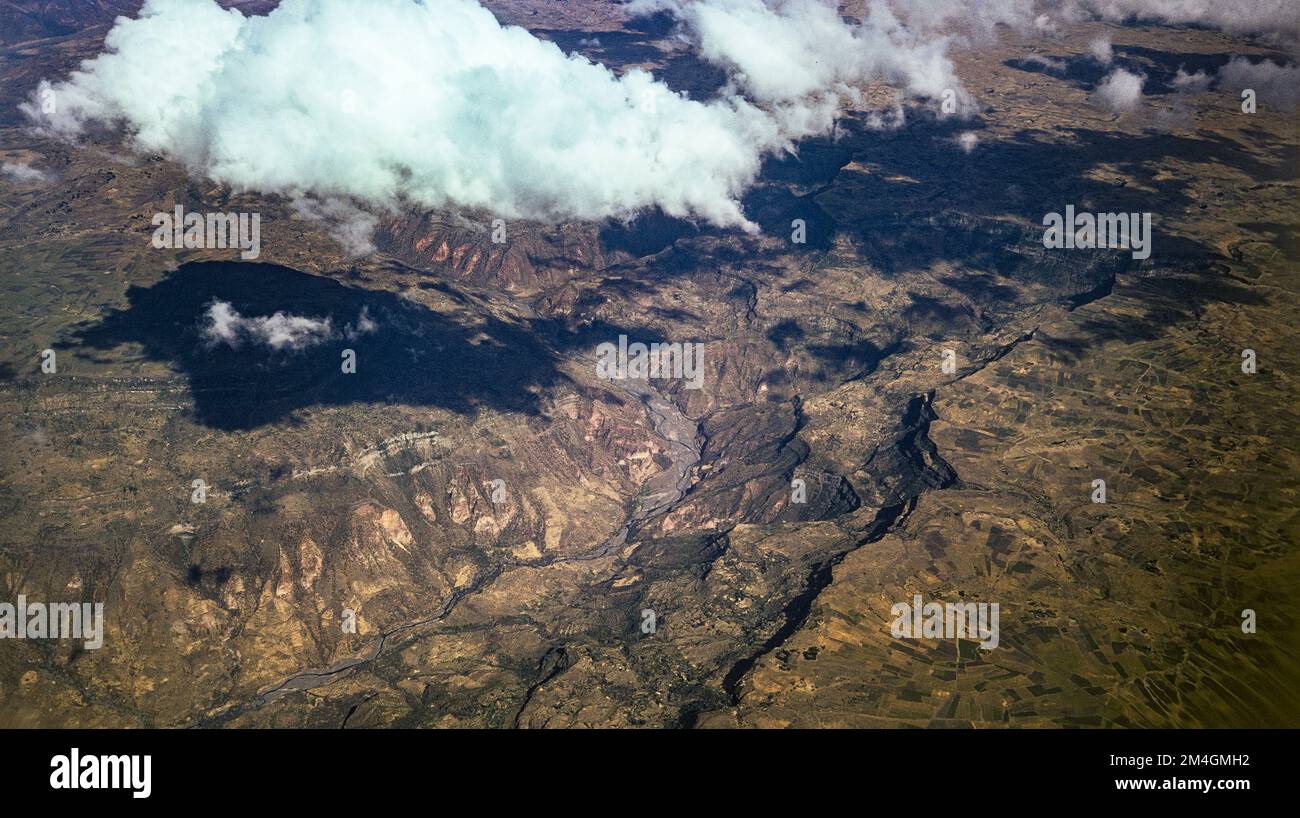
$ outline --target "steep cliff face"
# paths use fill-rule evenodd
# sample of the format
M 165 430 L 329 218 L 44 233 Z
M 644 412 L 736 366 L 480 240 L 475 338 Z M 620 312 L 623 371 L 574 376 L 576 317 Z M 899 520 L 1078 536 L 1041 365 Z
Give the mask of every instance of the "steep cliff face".
M 444 215 L 429 214 L 384 220 L 375 234 L 378 248 L 414 267 L 437 272 L 450 279 L 477 286 L 489 286 L 514 295 L 528 296 L 563 285 L 566 281 L 586 276 L 615 262 L 627 258 L 627 254 L 611 253 L 600 240 L 599 227 L 591 224 L 571 224 L 548 226 L 520 221 L 507 223 L 484 215 L 481 220 L 449 219 Z

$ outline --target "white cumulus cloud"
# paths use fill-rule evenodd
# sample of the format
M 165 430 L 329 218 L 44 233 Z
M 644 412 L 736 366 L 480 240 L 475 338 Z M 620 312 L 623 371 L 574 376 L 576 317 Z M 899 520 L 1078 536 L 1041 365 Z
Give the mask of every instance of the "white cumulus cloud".
M 247 342 L 268 347 L 274 350 L 298 352 L 336 338 L 345 337 L 350 340 L 377 331 L 377 325 L 363 308 L 355 325 L 349 323 L 341 332 L 335 329 L 332 318 L 312 318 L 293 315 L 278 311 L 269 316 L 243 316 L 229 302 L 214 300 L 207 309 L 201 335 L 205 342 L 211 346 L 223 344 L 235 349 Z
M 1094 92 L 1098 101 L 1106 107 L 1117 113 L 1125 113 L 1136 109 L 1140 103 L 1145 79 L 1143 75 L 1133 73 L 1123 69 L 1115 69 L 1100 82 Z
M 1235 34 L 1257 35 L 1273 40 L 1294 42 L 1300 34 L 1300 16 L 1297 12 L 1296 0 L 1209 0 L 1078 0 L 1078 5 L 1084 10 L 1104 19 L 1119 22 L 1134 20 L 1175 24 L 1198 24 Z
M 208 0 L 147 0 L 137 19 L 120 18 L 105 40 L 106 50 L 62 82 L 41 84 L 59 100 L 55 113 L 43 113 L 34 101 L 23 108 L 47 129 L 72 139 L 98 124 L 123 127 L 136 149 L 170 156 L 196 173 L 233 187 L 325 201 L 349 200 L 366 206 L 482 209 L 504 217 L 556 220 L 626 217 L 656 205 L 670 215 L 753 229 L 737 203 L 768 155 L 789 150 L 798 138 L 828 132 L 853 84 L 883 78 L 910 93 L 936 96 L 946 88 L 961 89 L 943 52 L 946 41 L 917 39 L 884 11 L 872 26 L 849 26 L 828 0 L 712 0 L 677 7 L 705 54 L 734 72 L 734 83 L 715 99 L 693 102 L 637 68 L 621 74 L 498 21 L 474 0 L 287 0 L 265 16 L 246 16 Z M 366 238 L 348 229 L 341 238 L 364 250 Z
M 938 98 L 944 90 L 962 88 L 945 53 L 949 40 L 920 27 L 910 27 L 886 4 L 873 4 L 861 26 L 845 23 L 834 4 L 825 0 L 637 0 L 630 8 L 641 11 L 666 10 L 685 22 L 704 59 L 730 69 L 735 80 L 751 97 L 764 102 L 780 104 L 811 98 L 870 80 L 885 80 L 912 94 Z
M 1091 41 L 1088 48 L 1089 54 L 1098 62 L 1103 65 L 1109 65 L 1113 60 L 1113 51 L 1110 35 L 1103 35 Z
M 350 257 L 364 256 L 374 251 L 373 235 L 379 220 L 377 216 L 342 199 L 319 200 L 308 197 L 300 197 L 293 200 L 291 207 L 295 214 L 301 218 L 323 224 L 334 238 L 345 250 Z
M 503 26 L 475 0 L 286 0 L 265 16 L 248 16 L 210 0 L 147 0 L 136 19 L 119 18 L 105 39 L 105 51 L 60 82 L 43 81 L 23 110 L 42 127 L 71 140 L 96 127 L 121 128 L 137 151 L 163 154 L 202 176 L 241 190 L 283 194 L 300 203 L 298 214 L 325 221 L 352 252 L 368 252 L 373 213 L 408 208 L 482 210 L 502 217 L 544 220 L 627 218 L 649 208 L 726 227 L 754 228 L 738 204 L 767 156 L 791 150 L 800 138 L 831 132 L 845 105 L 860 102 L 862 86 L 880 81 L 896 87 L 898 102 L 865 118 L 869 126 L 896 127 L 906 121 L 905 98 L 953 99 L 962 114 L 973 109 L 947 51 L 990 37 L 1004 24 L 1028 33 L 1086 17 L 1201 23 L 1239 32 L 1295 31 L 1294 0 L 1120 0 L 866 0 L 856 22 L 843 19 L 834 0 L 633 0 L 634 12 L 668 10 L 702 58 L 723 68 L 729 80 L 715 98 L 692 101 L 637 67 L 620 74 L 513 26 Z M 1098 88 L 1098 99 L 1118 111 L 1140 101 L 1142 77 L 1117 70 Z M 37 102 L 48 88 L 59 104 L 47 114 Z M 1099 60 L 1109 51 L 1094 43 Z
M 1214 78 L 1203 70 L 1199 70 L 1194 73 L 1188 73 L 1180 66 L 1171 82 L 1172 86 L 1179 92 L 1197 93 L 1209 87 Z
M 9 162 L 0 163 L 0 175 L 7 177 L 19 183 L 28 183 L 44 181 L 48 179 L 47 174 L 39 169 L 26 164 Z
M 579 55 L 570 56 L 518 27 L 505 27 L 473 0 L 288 0 L 266 16 L 245 17 L 210 0 L 148 0 L 137 19 L 120 18 L 106 39 L 106 51 L 53 88 L 59 103 L 52 115 L 29 103 L 26 113 L 60 134 L 74 138 L 96 122 L 123 124 L 138 150 L 163 153 L 199 173 L 238 189 L 356 199 L 389 207 L 407 202 L 430 208 L 457 206 L 490 210 L 503 216 L 554 220 L 628 215 L 655 204 L 676 216 L 698 216 L 724 226 L 746 224 L 736 199 L 753 179 L 765 154 L 788 148 L 789 138 L 773 118 L 738 96 L 704 103 L 689 101 L 635 68 L 620 77 Z
M 1253 62 L 1246 58 L 1238 56 L 1219 69 L 1217 76 L 1218 86 L 1235 94 L 1247 89 L 1254 90 L 1261 104 L 1292 111 L 1300 100 L 1300 66 L 1293 64 L 1285 65 L 1269 60 Z

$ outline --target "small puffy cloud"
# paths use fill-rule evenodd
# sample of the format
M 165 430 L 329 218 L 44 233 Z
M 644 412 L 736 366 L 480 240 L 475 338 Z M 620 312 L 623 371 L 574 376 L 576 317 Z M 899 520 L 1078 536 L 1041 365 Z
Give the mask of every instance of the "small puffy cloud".
M 1300 19 L 1293 0 L 1122 0 L 869 0 L 873 5 L 885 4 L 915 30 L 958 36 L 971 32 L 988 35 L 1000 24 L 1025 32 L 1034 30 L 1047 37 L 1057 37 L 1061 26 L 1089 19 L 1101 19 L 1117 23 L 1134 21 L 1177 25 L 1196 24 L 1236 34 L 1248 34 L 1279 42 L 1294 42 L 1300 38 Z
M 1180 68 L 1171 82 L 1172 86 L 1181 94 L 1203 92 L 1212 86 L 1237 96 L 1247 89 L 1253 90 L 1259 103 L 1284 110 L 1293 110 L 1300 101 L 1300 67 L 1295 64 L 1282 64 L 1266 59 L 1253 62 L 1245 57 L 1235 56 L 1212 75 L 1202 69 L 1190 74 Z
M 860 25 L 846 23 L 831 0 L 636 0 L 629 6 L 634 13 L 666 11 L 679 19 L 704 60 L 723 67 L 748 97 L 771 106 L 791 133 L 801 134 L 828 130 L 827 117 L 834 114 L 840 97 L 854 98 L 853 86 L 870 81 L 885 81 L 907 95 L 936 98 L 951 89 L 962 104 L 970 101 L 946 53 L 950 38 L 929 29 L 927 24 L 950 24 L 949 15 L 930 16 L 913 25 L 886 3 L 872 3 Z
M 323 201 L 308 197 L 299 197 L 292 200 L 291 207 L 295 214 L 301 218 L 323 224 L 329 231 L 331 235 L 344 249 L 349 256 L 355 258 L 374 252 L 373 234 L 378 224 L 378 216 L 341 199 L 328 199 Z
M 1180 67 L 1170 83 L 1178 92 L 1195 93 L 1206 90 L 1214 79 L 1202 69 L 1190 74 Z
M 906 23 L 909 28 L 919 33 L 950 35 L 967 39 L 987 40 L 993 37 L 997 26 L 1004 25 L 1025 32 L 1037 27 L 1035 0 L 928 0 L 921 2 L 914 0 L 885 0 L 893 13 Z
M 896 130 L 906 125 L 906 113 L 900 102 L 896 100 L 893 107 L 869 112 L 864 121 L 864 126 L 871 130 L 884 131 Z
M 1099 103 L 1117 113 L 1125 113 L 1136 109 L 1141 101 L 1145 76 L 1122 69 L 1115 69 L 1100 82 L 1094 92 L 1095 97 Z
M 45 181 L 50 177 L 44 172 L 27 164 L 8 162 L 3 162 L 0 166 L 0 175 L 17 182 L 27 184 Z
M 1067 65 L 1065 61 L 1035 52 L 1027 55 L 1021 59 L 1021 63 L 1032 66 L 1038 66 L 1049 72 L 1063 73 L 1067 70 Z
M 1076 0 L 1079 8 L 1100 18 L 1116 22 L 1134 20 L 1178 25 L 1197 24 L 1235 34 L 1257 35 L 1273 41 L 1295 43 L 1300 37 L 1300 16 L 1297 12 L 1295 0 L 1233 0 L 1229 3 L 1218 0 Z
M 1236 34 L 1252 35 L 1280 43 L 1293 43 L 1300 39 L 1300 14 L 1296 13 L 1296 0 L 1131 0 L 923 0 L 870 0 L 875 4 L 886 4 L 915 30 L 959 36 L 969 32 L 991 34 L 997 25 L 1006 25 L 1020 31 L 1034 30 L 1047 37 L 1057 37 L 1061 25 L 1089 19 L 1101 19 L 1117 23 L 1137 21 L 1176 25 L 1195 24 Z
M 234 349 L 246 342 L 267 347 L 276 351 L 299 352 L 328 341 L 344 337 L 350 340 L 377 330 L 377 325 L 363 308 L 355 325 L 349 324 L 340 332 L 335 329 L 332 318 L 313 318 L 291 315 L 279 310 L 271 316 L 244 316 L 234 309 L 229 302 L 213 301 L 208 307 L 200 335 L 210 347 L 222 344 Z
M 1253 62 L 1244 57 L 1235 57 L 1217 73 L 1217 87 L 1237 94 L 1246 89 L 1254 90 L 1257 98 L 1262 105 L 1288 110 L 1294 109 L 1300 99 L 1300 67 L 1294 64 L 1284 65 L 1268 60 Z
M 1091 57 L 1102 65 L 1109 65 L 1113 60 L 1113 50 L 1110 36 L 1107 34 L 1099 37 L 1091 41 L 1088 47 L 1088 51 Z
M 979 140 L 977 134 L 972 131 L 966 131 L 959 134 L 955 140 L 961 149 L 968 154 L 972 152 L 977 145 Z
M 378 324 L 369 316 L 368 309 L 363 307 L 355 326 L 349 326 L 345 333 L 349 340 L 353 340 L 359 336 L 374 333 L 378 328 Z
M 316 319 L 290 315 L 283 312 L 277 312 L 271 316 L 245 317 L 235 310 L 229 302 L 215 301 L 210 305 L 206 314 L 207 321 L 202 331 L 202 336 L 209 345 L 224 344 L 235 349 L 245 341 L 268 346 L 273 349 L 299 351 L 316 345 L 335 336 L 331 318 Z

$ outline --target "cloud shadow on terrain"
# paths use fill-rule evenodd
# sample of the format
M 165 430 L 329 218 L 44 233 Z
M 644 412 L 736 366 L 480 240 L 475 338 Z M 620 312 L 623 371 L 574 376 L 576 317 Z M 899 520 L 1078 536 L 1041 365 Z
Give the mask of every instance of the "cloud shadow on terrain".
M 914 117 L 905 128 L 873 131 L 860 119 L 845 120 L 841 140 L 804 143 L 800 157 L 768 161 L 758 187 L 745 198 L 746 212 L 774 236 L 789 239 L 789 217 L 795 204 L 825 213 L 830 225 L 824 237 L 806 247 L 740 252 L 731 244 L 678 243 L 640 272 L 643 280 L 704 274 L 724 263 L 744 263 L 751 274 L 763 270 L 784 276 L 781 266 L 761 264 L 769 256 L 828 249 L 835 238 L 848 239 L 876 270 L 890 277 L 951 267 L 938 281 L 954 290 L 953 298 L 914 294 L 908 318 L 920 322 L 920 332 L 952 331 L 950 319 L 979 332 L 987 313 L 1018 309 L 1028 300 L 1055 300 L 1075 309 L 1112 292 L 1118 274 L 1140 270 L 1160 273 L 1142 286 L 1153 289 L 1146 315 L 1120 322 L 1101 320 L 1091 325 L 1097 339 L 1149 337 L 1171 322 L 1188 320 L 1208 302 L 1257 303 L 1262 296 L 1225 274 L 1232 259 L 1198 236 L 1172 232 L 1187 211 L 1207 205 L 1193 192 L 1198 166 L 1222 164 L 1261 182 L 1294 178 L 1300 155 L 1297 146 L 1199 131 L 1192 135 L 1079 128 L 1060 134 L 1028 129 L 1002 139 L 983 138 L 969 155 L 954 143 L 959 131 L 980 129 L 979 122 Z M 1063 212 L 1067 204 L 1079 211 L 1152 213 L 1152 255 L 1148 261 L 1133 260 L 1128 250 L 1048 250 L 1042 246 L 1042 219 L 1049 212 Z M 787 321 L 773 328 L 768 339 L 781 351 L 813 343 L 801 321 Z M 1161 166 L 1172 160 L 1187 166 L 1187 173 L 1162 174 Z M 816 287 L 816 281 L 794 279 L 783 290 Z M 964 305 L 979 305 L 979 321 Z M 1153 297 L 1157 291 L 1170 293 L 1170 299 Z M 844 167 L 855 159 L 863 169 Z
M 1081 211 L 1153 213 L 1152 266 L 1162 266 L 1172 259 L 1221 259 L 1218 249 L 1168 233 L 1167 222 L 1200 203 L 1188 192 L 1193 180 L 1158 177 L 1158 160 L 1175 159 L 1192 165 L 1222 163 L 1261 181 L 1291 177 L 1300 157 L 1294 145 L 1262 155 L 1225 136 L 1184 136 L 1150 131 L 1136 135 L 1115 131 L 1075 129 L 1062 137 L 1026 130 L 1009 139 L 982 141 L 970 156 L 952 146 L 938 123 L 927 122 L 888 133 L 857 127 L 849 140 L 856 154 L 880 169 L 843 178 L 818 203 L 833 211 L 842 231 L 859 238 L 871 262 L 884 272 L 927 269 L 942 261 L 1012 276 L 1018 270 L 1041 276 L 1044 259 L 1078 271 L 1084 260 L 1112 271 L 1132 266 L 1128 251 L 1041 252 L 1042 218 L 1071 204 Z M 1113 170 L 1118 179 L 1095 178 L 1090 173 L 1104 165 Z M 862 207 L 836 206 L 851 201 Z
M 128 306 L 81 330 L 63 348 L 108 350 L 127 343 L 139 343 L 149 359 L 169 362 L 189 379 L 198 422 L 217 429 L 246 429 L 286 420 L 298 409 L 365 402 L 437 407 L 470 415 L 481 408 L 536 415 L 544 390 L 566 377 L 557 369 L 562 352 L 616 338 L 621 331 L 652 341 L 655 334 L 595 323 L 576 327 L 549 318 L 514 324 L 480 312 L 439 313 L 396 294 L 347 286 L 334 280 L 271 264 L 228 262 L 187 263 L 150 287 L 132 286 L 127 293 Z M 246 318 L 271 316 L 278 312 L 315 319 L 329 318 L 335 331 L 326 341 L 300 351 L 279 350 L 245 339 L 235 347 L 211 342 L 204 334 L 210 304 L 222 301 Z M 362 311 L 377 325 L 374 331 L 348 337 L 348 327 L 357 327 Z M 343 350 L 355 350 L 356 373 L 345 374 L 341 368 Z

